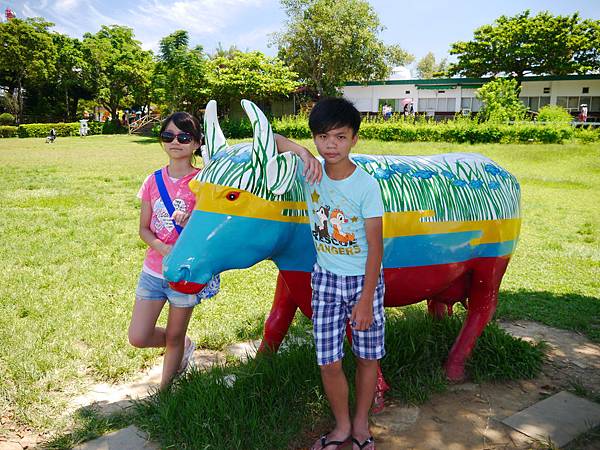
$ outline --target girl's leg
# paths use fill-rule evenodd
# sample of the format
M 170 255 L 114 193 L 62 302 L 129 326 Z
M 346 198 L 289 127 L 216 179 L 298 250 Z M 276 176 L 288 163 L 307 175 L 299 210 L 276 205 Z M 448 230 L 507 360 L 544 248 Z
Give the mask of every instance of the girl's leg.
M 179 368 L 183 356 L 186 334 L 190 318 L 193 312 L 194 307 L 177 307 L 170 305 L 165 337 L 166 348 L 163 363 L 163 370 L 160 388 L 163 389 L 169 384 Z
M 156 327 L 156 323 L 166 300 L 142 300 L 136 299 L 128 332 L 128 336 L 130 344 L 138 348 L 157 347 L 165 347 L 165 329 L 160 327 Z

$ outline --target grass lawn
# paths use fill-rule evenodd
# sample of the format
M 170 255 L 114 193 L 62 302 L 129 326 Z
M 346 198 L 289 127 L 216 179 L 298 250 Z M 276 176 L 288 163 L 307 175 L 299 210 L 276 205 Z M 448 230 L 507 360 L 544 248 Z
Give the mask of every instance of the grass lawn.
M 150 139 L 125 136 L 93 136 L 82 138 L 60 138 L 51 146 L 42 139 L 0 139 L 0 160 L 5 176 L 0 188 L 2 201 L 0 254 L 4 263 L 4 281 L 0 286 L 0 409 L 39 430 L 60 430 L 68 420 L 60 415 L 66 398 L 80 391 L 84 380 L 122 380 L 155 361 L 158 350 L 139 350 L 129 347 L 126 335 L 135 287 L 145 248 L 137 234 L 139 203 L 135 195 L 145 176 L 167 161 L 159 145 Z M 358 153 L 430 154 L 455 151 L 484 153 L 518 177 L 522 185 L 523 227 L 517 251 L 504 280 L 497 317 L 525 318 L 584 333 L 600 343 L 600 144 L 528 145 L 466 145 L 435 143 L 404 144 L 363 141 L 358 144 Z M 270 308 L 275 282 L 275 268 L 267 261 L 248 270 L 225 273 L 220 296 L 199 306 L 190 325 L 190 334 L 202 347 L 221 348 L 228 343 L 260 336 L 263 321 Z

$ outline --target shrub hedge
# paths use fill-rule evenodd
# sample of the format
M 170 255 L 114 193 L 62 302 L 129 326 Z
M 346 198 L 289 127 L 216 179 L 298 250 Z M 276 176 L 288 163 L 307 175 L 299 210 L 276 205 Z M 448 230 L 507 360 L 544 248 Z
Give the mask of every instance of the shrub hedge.
M 15 116 L 9 113 L 5 112 L 5 113 L 0 114 L 0 126 L 13 126 L 15 123 Z
M 521 123 L 513 124 L 481 123 L 467 118 L 459 118 L 445 122 L 437 122 L 422 120 L 407 120 L 401 119 L 388 121 L 374 120 L 363 120 L 359 133 L 362 138 L 389 141 L 412 142 L 418 141 L 427 142 L 435 141 L 442 142 L 471 143 L 503 143 L 526 142 L 560 143 L 573 137 L 574 130 L 570 125 L 560 124 Z M 312 137 L 306 117 L 285 117 L 271 121 L 274 131 L 288 137 L 299 139 Z M 249 133 L 244 137 L 252 137 Z
M 18 127 L 17 135 L 21 138 L 34 137 L 45 137 L 49 135 L 51 129 L 54 128 L 56 135 L 61 137 L 70 136 L 79 136 L 79 122 L 72 123 L 47 123 L 23 124 Z M 88 121 L 88 135 L 103 134 L 112 134 L 125 133 L 128 131 L 121 126 L 119 122 L 103 122 Z
M 384 121 L 377 119 L 364 119 L 361 125 L 360 134 L 361 138 L 388 141 L 411 142 L 449 142 L 478 144 L 479 143 L 514 143 L 521 142 L 560 143 L 574 137 L 585 142 L 600 141 L 600 130 L 585 130 L 573 129 L 569 124 L 524 122 L 513 124 L 502 124 L 487 122 L 480 123 L 476 120 L 460 117 L 454 120 L 439 122 L 411 118 L 407 120 L 400 118 Z M 79 123 L 38 124 L 25 124 L 18 127 L 0 126 L 0 137 L 46 137 L 53 127 L 58 136 L 77 136 L 79 132 Z M 271 124 L 275 132 L 293 139 L 304 139 L 312 137 L 306 116 L 300 115 L 272 119 Z M 240 119 L 222 119 L 220 124 L 226 137 L 235 139 L 252 137 L 252 126 L 247 118 Z M 89 134 L 109 134 L 124 133 L 128 131 L 117 122 L 88 122 Z M 158 127 L 153 132 L 158 134 Z
M 0 138 L 4 138 L 17 137 L 17 132 L 18 128 L 15 126 L 11 126 L 3 125 L 1 126 L 0 127 Z

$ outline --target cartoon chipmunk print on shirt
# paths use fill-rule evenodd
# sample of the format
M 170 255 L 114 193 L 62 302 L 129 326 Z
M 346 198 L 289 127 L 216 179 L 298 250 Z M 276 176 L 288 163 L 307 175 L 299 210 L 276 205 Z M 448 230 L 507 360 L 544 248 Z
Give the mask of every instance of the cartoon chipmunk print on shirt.
M 342 228 L 344 224 L 348 223 L 348 220 L 345 215 L 343 211 L 339 209 L 334 209 L 331 214 L 330 221 L 332 225 L 333 229 L 333 238 L 340 243 L 347 243 L 355 240 L 355 235 L 352 233 L 348 233 L 344 232 Z
M 313 212 L 317 215 L 318 222 L 314 224 L 314 232 L 315 236 L 319 239 L 324 238 L 330 238 L 328 227 L 329 216 L 330 206 L 319 206 L 319 208 Z

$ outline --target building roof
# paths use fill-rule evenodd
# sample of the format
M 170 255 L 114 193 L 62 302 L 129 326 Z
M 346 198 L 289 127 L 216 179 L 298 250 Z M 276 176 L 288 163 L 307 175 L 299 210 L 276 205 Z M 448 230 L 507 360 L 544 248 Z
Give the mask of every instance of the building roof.
M 493 79 L 492 77 L 480 78 L 468 78 L 444 78 L 422 79 L 400 79 L 384 80 L 364 82 L 347 82 L 344 86 L 362 86 L 385 85 L 404 85 L 408 84 L 415 85 L 420 89 L 435 89 L 439 86 L 443 86 L 444 89 L 449 89 L 460 86 L 464 88 L 477 88 Z M 516 78 L 521 82 L 530 81 L 547 81 L 570 80 L 600 80 L 600 74 L 587 74 L 585 75 L 570 75 L 558 76 L 554 75 L 542 76 L 528 76 Z

